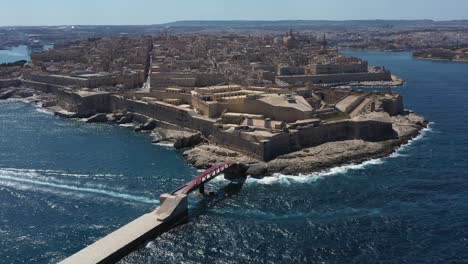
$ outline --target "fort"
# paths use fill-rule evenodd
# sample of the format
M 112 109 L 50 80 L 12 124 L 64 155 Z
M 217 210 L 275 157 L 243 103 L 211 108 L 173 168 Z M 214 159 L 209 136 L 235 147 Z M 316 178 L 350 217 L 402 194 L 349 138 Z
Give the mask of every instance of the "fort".
M 169 142 L 184 150 L 184 155 L 198 167 L 206 168 L 221 160 L 200 155 L 196 159 L 191 153 L 201 153 L 208 148 L 216 147 L 220 159 L 228 157 L 234 161 L 245 161 L 256 166 L 267 167 L 282 157 L 330 143 L 349 141 L 391 143 L 382 153 L 407 140 L 427 123 L 404 110 L 402 96 L 393 92 L 361 92 L 346 86 L 370 82 L 378 82 L 390 86 L 395 84 L 391 72 L 383 67 L 372 67 L 364 60 L 346 56 L 327 46 L 326 37 L 316 42 L 306 41 L 297 33 L 290 31 L 279 42 L 277 37 L 229 36 L 158 35 L 154 36 L 85 39 L 59 48 L 32 54 L 32 61 L 19 68 L 2 67 L 1 87 L 15 86 L 20 88 L 4 88 L 1 98 L 22 97 L 38 103 L 63 117 L 85 118 L 86 122 L 134 123 L 136 131 L 149 131 L 156 142 Z M 273 165 L 266 170 L 251 169 L 252 174 L 268 174 L 296 167 L 291 163 L 277 170 Z M 402 134 L 398 127 L 398 122 L 414 122 L 413 129 Z M 308 167 L 298 166 L 298 174 L 318 169 L 313 165 Z
M 420 59 L 440 61 L 449 61 L 464 62 L 468 62 L 468 48 L 449 49 L 443 48 L 439 48 L 437 49 L 428 49 L 414 52 L 413 54 L 413 58 Z
M 61 263 L 114 263 L 140 245 L 186 220 L 188 211 L 187 195 L 198 188 L 204 195 L 204 184 L 221 174 L 228 180 L 245 180 L 245 176 L 260 177 L 276 173 L 301 174 L 319 171 L 335 166 L 385 156 L 417 135 L 428 123 L 425 119 L 404 108 L 403 97 L 390 88 L 395 85 L 401 85 L 402 81 L 394 76 L 384 67 L 371 67 L 365 60 L 346 56 L 329 47 L 325 36 L 319 41 L 311 41 L 290 30 L 285 36 L 263 36 L 175 35 L 161 34 L 153 36 L 84 39 L 74 43 L 62 44 L 59 48 L 32 54 L 32 62 L 0 66 L 0 99 L 19 98 L 35 103 L 62 117 L 75 118 L 88 123 L 111 123 L 133 127 L 136 132 L 149 132 L 155 143 L 172 143 L 194 167 L 208 169 L 177 190 L 160 196 L 160 206 L 154 211 L 140 217 L 66 259 Z M 351 86 L 381 84 L 388 88 L 377 92 L 364 92 Z

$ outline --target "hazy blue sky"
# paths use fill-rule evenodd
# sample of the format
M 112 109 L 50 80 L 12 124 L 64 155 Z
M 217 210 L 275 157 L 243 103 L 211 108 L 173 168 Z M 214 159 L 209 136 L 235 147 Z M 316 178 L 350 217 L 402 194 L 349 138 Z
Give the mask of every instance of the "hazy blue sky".
M 277 20 L 290 19 L 325 20 L 372 19 L 421 19 L 425 18 L 437 20 L 468 19 L 468 0 L 163 0 L 21 0 L 0 0 L 0 25 L 54 25 L 95 24 L 154 24 L 182 20 Z

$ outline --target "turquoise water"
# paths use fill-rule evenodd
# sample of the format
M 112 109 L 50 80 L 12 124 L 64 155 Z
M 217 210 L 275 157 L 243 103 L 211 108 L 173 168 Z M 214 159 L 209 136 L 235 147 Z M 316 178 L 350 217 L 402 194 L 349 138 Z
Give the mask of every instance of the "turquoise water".
M 17 46 L 19 47 L 14 47 L 10 49 L 6 50 L 0 50 L 0 63 L 6 63 L 13 62 L 21 60 L 25 60 L 29 61 L 30 59 L 30 54 L 28 49 L 27 46 Z
M 191 221 L 165 234 L 123 259 L 121 263 L 446 263 L 468 262 L 468 132 L 468 78 L 468 64 L 411 60 L 410 53 L 358 52 L 352 55 L 363 57 L 375 65 L 384 65 L 409 82 L 400 90 L 405 99 L 405 104 L 433 122 L 423 135 L 388 158 L 369 161 L 364 164 L 339 167 L 329 172 L 296 177 L 281 175 L 260 180 L 248 179 L 241 189 L 219 179 L 208 187 L 219 192 L 215 198 L 205 199 L 196 194 L 191 195 Z M 156 207 L 159 194 L 174 189 L 198 173 L 182 159 L 180 153 L 166 147 L 151 145 L 148 135 L 134 133 L 130 129 L 107 125 L 85 124 L 77 121 L 60 119 L 24 103 L 7 101 L 0 104 L 0 263 L 52 263 L 62 259 L 138 216 Z

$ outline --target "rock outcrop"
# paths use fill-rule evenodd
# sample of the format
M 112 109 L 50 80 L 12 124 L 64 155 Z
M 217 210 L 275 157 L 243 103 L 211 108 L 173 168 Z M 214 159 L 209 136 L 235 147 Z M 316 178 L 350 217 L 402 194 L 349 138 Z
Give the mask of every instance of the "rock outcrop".
M 375 113 L 366 117 L 359 117 L 379 120 L 384 119 L 392 122 L 394 128 L 399 138 L 374 142 L 359 140 L 351 140 L 331 142 L 325 143 L 318 146 L 307 148 L 280 156 L 268 162 L 263 162 L 234 151 L 218 146 L 206 144 L 199 145 L 183 153 L 186 159 L 198 168 L 205 169 L 215 164 L 228 161 L 248 164 L 247 174 L 254 176 L 261 176 L 279 173 L 293 175 L 322 171 L 333 167 L 353 163 L 359 163 L 374 158 L 378 158 L 388 156 L 398 147 L 419 134 L 422 129 L 427 126 L 428 122 L 423 118 L 412 113 L 391 117 L 387 114 Z
M 96 114 L 86 119 L 85 123 L 103 123 L 108 121 L 107 115 L 104 113 L 98 113 L 100 114 Z
M 206 142 L 205 138 L 201 134 L 197 132 L 190 132 L 179 130 L 162 128 L 158 127 L 152 131 L 151 135 L 153 139 L 153 143 L 170 143 L 174 144 L 174 148 L 181 149 L 193 147 L 203 142 Z
M 255 159 L 245 155 L 238 152 L 227 149 L 220 146 L 209 144 L 202 144 L 190 149 L 183 152 L 184 157 L 196 167 L 198 168 L 205 169 L 210 167 L 213 165 L 224 162 L 237 162 L 247 164 L 257 163 L 261 161 Z
M 131 113 L 128 113 L 124 114 L 119 120 L 118 118 L 117 124 L 127 124 L 133 122 L 133 114 Z
M 155 129 L 157 126 L 157 121 L 153 119 L 149 118 L 148 121 L 143 124 L 142 124 L 135 128 L 136 133 L 137 132 L 144 131 L 149 131 Z
M 0 94 L 0 100 L 8 99 L 8 98 L 12 97 L 15 93 L 15 91 L 13 90 L 8 90 L 6 91 L 5 91 L 1 93 Z
M 193 147 L 203 142 L 207 142 L 206 141 L 202 135 L 200 134 L 202 133 L 192 133 L 194 134 L 190 134 L 187 136 L 180 137 L 175 141 L 174 146 L 176 149 L 180 149 L 189 148 Z

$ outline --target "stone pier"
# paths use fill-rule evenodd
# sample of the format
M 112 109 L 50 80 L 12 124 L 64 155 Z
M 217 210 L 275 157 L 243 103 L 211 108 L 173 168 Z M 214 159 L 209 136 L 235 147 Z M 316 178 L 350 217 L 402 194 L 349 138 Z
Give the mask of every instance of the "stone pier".
M 154 211 L 140 217 L 73 255 L 61 262 L 63 264 L 84 264 L 107 263 L 115 263 L 139 246 L 167 231 L 176 225 L 183 223 L 187 220 L 188 208 L 187 195 L 183 194 L 161 194 L 160 199 L 161 205 Z

